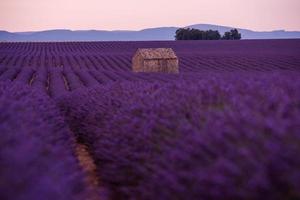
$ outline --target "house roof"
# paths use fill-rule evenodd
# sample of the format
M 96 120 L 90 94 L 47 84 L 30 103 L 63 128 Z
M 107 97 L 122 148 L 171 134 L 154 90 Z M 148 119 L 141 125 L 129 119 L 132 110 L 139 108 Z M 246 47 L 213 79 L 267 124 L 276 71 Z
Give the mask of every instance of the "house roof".
M 140 48 L 137 50 L 137 54 L 139 54 L 145 59 L 177 59 L 177 57 L 175 53 L 172 48 Z

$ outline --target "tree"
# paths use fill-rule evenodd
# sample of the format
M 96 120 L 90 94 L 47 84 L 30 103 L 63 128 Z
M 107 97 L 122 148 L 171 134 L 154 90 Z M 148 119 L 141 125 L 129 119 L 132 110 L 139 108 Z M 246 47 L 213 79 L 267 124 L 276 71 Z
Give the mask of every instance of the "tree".
M 175 39 L 178 40 L 183 40 L 183 36 L 185 31 L 185 29 L 181 28 L 177 30 L 176 31 Z
M 239 40 L 241 39 L 241 35 L 238 31 L 237 29 L 233 29 L 228 32 L 225 32 L 222 38 L 224 40 Z
M 241 39 L 241 35 L 238 31 L 237 29 L 233 29 L 230 31 L 233 39 L 236 40 L 240 40 Z
M 217 30 L 215 31 L 212 30 L 204 31 L 196 29 L 185 28 L 181 28 L 176 31 L 175 39 L 178 40 L 217 40 L 221 39 L 221 35 L 220 34 Z
M 222 37 L 223 40 L 231 40 L 231 33 L 229 32 L 225 32 L 223 36 Z
M 225 32 L 223 36 L 220 35 L 219 31 L 215 30 L 210 30 L 204 31 L 192 28 L 181 28 L 177 30 L 176 31 L 175 39 L 178 40 L 221 40 L 219 39 L 227 40 L 239 40 L 241 39 L 241 35 L 238 31 L 237 29 L 233 29 L 227 32 Z
M 207 40 L 220 40 L 221 36 L 219 32 L 217 31 L 210 30 L 206 31 L 206 36 Z

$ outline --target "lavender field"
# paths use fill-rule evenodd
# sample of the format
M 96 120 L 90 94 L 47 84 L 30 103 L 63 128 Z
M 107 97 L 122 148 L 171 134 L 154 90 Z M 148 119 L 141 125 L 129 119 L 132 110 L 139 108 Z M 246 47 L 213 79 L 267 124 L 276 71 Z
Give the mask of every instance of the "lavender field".
M 300 40 L 243 40 L 241 41 L 180 41 L 134 42 L 68 42 L 46 43 L 0 43 L 0 199 L 143 199 L 147 200 L 160 199 L 214 199 L 218 200 L 237 199 L 300 199 Z M 159 47 L 173 48 L 179 59 L 179 74 L 149 73 L 132 73 L 131 68 L 131 59 L 137 48 L 157 48 Z

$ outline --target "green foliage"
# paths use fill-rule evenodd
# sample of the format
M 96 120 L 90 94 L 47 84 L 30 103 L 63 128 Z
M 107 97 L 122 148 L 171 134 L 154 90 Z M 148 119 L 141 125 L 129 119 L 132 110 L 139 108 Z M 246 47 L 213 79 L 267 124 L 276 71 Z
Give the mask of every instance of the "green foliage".
M 205 31 L 197 29 L 191 28 L 179 28 L 176 32 L 175 39 L 178 40 L 218 40 L 222 39 L 227 40 L 237 40 L 241 39 L 241 35 L 238 31 L 237 29 L 234 29 L 229 32 L 225 32 L 225 33 L 221 38 L 219 31 L 215 30 L 209 30 Z
M 224 40 L 239 40 L 241 39 L 241 35 L 238 31 L 237 29 L 233 29 L 228 32 L 225 32 L 223 37 L 221 38 Z

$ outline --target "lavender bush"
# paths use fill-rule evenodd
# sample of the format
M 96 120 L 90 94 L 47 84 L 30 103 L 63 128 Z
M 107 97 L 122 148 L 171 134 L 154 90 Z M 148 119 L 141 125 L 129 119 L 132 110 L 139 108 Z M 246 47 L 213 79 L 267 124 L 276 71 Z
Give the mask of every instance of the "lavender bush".
M 84 185 L 83 176 L 73 152 L 74 144 L 74 140 L 55 105 L 49 98 L 20 85 L 13 84 L 9 82 L 5 83 L 0 83 L 0 150 L 0 199 L 4 200 L 47 199 L 51 200 L 56 199 L 84 199 L 87 194 L 88 188 Z
M 299 190 L 300 186 L 300 131 L 300 79 L 297 73 L 270 73 L 266 74 L 262 73 L 249 73 L 213 74 L 201 77 L 198 81 L 183 79 L 171 83 L 127 82 L 115 83 L 79 91 L 59 101 L 59 106 L 64 113 L 71 128 L 80 140 L 88 145 L 97 165 L 98 173 L 102 183 L 112 191 L 112 199 L 296 199 L 300 198 Z
M 105 199 L 107 188 L 112 199 L 261 199 L 300 199 L 299 189 L 300 185 L 299 165 L 300 96 L 299 92 L 300 40 L 287 40 L 200 41 L 98 42 L 22 43 L 1 43 L 0 49 L 0 199 L 94 199 L 99 194 L 99 199 Z M 137 73 L 131 73 L 131 58 L 138 48 L 159 48 L 157 47 L 173 48 L 179 58 L 180 74 L 176 75 Z M 98 178 L 93 171 L 82 173 L 76 160 L 77 153 L 73 150 L 76 143 L 85 143 L 97 166 Z M 91 173 L 94 181 L 86 181 Z
M 132 58 L 138 48 L 172 48 L 176 53 L 179 59 L 180 74 L 189 73 L 205 74 L 213 72 L 248 71 L 246 72 L 258 71 L 262 71 L 266 72 L 278 70 L 287 71 L 299 71 L 300 67 L 300 39 L 293 39 L 291 40 L 253 40 L 231 41 L 168 41 L 100 42 L 81 42 L 37 43 L 33 42 L 15 43 L 1 43 L 0 48 L 0 80 L 11 80 L 30 85 L 44 93 L 48 94 L 52 97 L 56 98 L 63 95 L 69 91 L 73 91 L 79 88 L 89 87 L 99 84 L 105 84 L 112 81 L 125 79 L 132 80 L 138 78 L 147 79 L 151 79 L 151 75 L 139 77 L 135 74 L 131 74 Z

